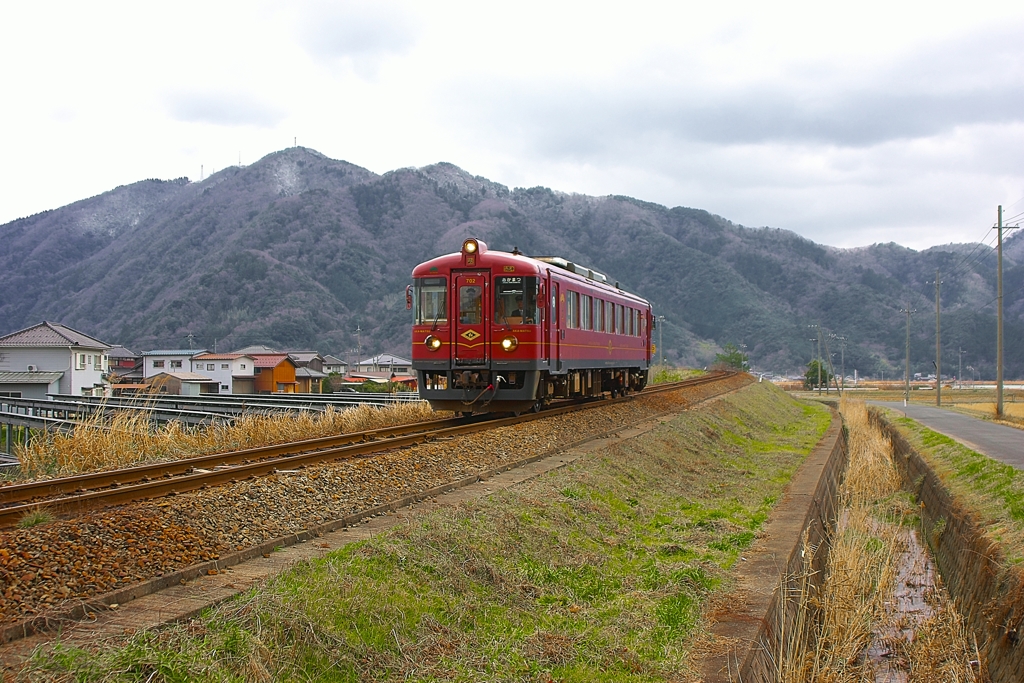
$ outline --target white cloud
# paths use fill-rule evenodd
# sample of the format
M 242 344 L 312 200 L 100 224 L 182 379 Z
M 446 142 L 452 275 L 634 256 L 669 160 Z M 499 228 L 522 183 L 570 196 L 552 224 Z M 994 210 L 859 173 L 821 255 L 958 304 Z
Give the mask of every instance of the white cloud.
M 117 4 L 7 5 L 0 9 L 0 60 L 9 65 L 0 84 L 4 94 L 0 211 L 0 222 L 73 201 L 145 177 L 198 176 L 201 163 L 206 172 L 298 143 L 380 172 L 444 160 L 511 186 L 543 185 L 570 192 L 632 195 L 648 201 L 705 208 L 742 224 L 790 228 L 820 242 L 849 246 L 880 240 L 915 246 L 976 239 L 1000 202 L 1008 204 L 1024 196 L 1024 169 L 1018 152 L 1024 139 L 1024 49 L 1016 39 L 1024 25 L 1024 9 L 1008 2 L 983 2 L 949 8 L 914 2 L 867 2 L 844 6 L 816 3 L 520 2 L 515 4 L 374 2 L 361 2 Z

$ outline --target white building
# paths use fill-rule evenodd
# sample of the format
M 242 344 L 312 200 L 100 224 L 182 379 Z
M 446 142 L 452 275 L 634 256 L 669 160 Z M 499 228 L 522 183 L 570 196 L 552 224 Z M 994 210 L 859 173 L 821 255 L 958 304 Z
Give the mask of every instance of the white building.
M 199 350 L 154 350 L 142 354 L 143 360 L 143 378 L 148 379 L 164 372 L 190 372 L 191 360 L 193 356 L 205 353 L 205 349 Z
M 104 376 L 108 369 L 108 360 L 105 353 L 112 346 L 59 323 L 43 322 L 34 326 L 0 337 L 0 393 L 12 397 L 45 399 L 48 393 L 83 395 L 103 395 L 105 385 Z
M 215 353 L 202 353 L 191 358 L 191 371 L 213 379 L 219 383 L 219 393 L 230 394 L 249 394 L 254 393 L 254 369 L 255 365 L 253 357 L 244 354 L 236 353 L 219 354 Z
M 411 368 L 412 360 L 389 354 L 381 354 L 370 358 L 359 361 L 350 371 L 361 373 L 369 372 L 374 373 L 386 372 L 400 375 L 409 373 Z

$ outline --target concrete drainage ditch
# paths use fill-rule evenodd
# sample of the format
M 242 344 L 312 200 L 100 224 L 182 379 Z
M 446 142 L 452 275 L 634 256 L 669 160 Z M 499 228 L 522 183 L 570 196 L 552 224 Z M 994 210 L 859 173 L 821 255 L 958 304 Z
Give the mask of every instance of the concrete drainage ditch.
M 782 658 L 793 649 L 809 612 L 802 605 L 823 583 L 829 558 L 829 544 L 838 523 L 839 490 L 848 466 L 847 439 L 837 417 L 831 429 L 792 481 L 791 490 L 809 492 L 781 502 L 758 547 L 752 552 L 734 593 L 737 600 L 715 615 L 713 650 L 702 662 L 703 681 L 726 683 L 779 680 Z M 910 443 L 875 409 L 869 410 L 869 419 L 893 445 L 893 460 L 905 490 L 913 493 L 922 523 L 917 535 L 908 531 L 892 608 L 911 629 L 931 612 L 923 596 L 933 591 L 931 575 L 936 565 L 947 592 L 965 619 L 986 670 L 984 679 L 997 683 L 1024 682 L 1024 647 L 1019 642 L 1024 613 L 1024 590 L 1019 573 L 1009 570 L 999 549 L 984 537 L 983 524 L 954 499 Z M 891 656 L 887 644 L 896 638 L 913 639 L 913 634 L 881 632 L 862 655 L 880 661 Z M 897 673 L 875 680 L 907 681 L 906 675 Z M 915 536 L 927 542 L 932 557 L 916 542 Z M 970 662 L 977 672 L 982 664 Z

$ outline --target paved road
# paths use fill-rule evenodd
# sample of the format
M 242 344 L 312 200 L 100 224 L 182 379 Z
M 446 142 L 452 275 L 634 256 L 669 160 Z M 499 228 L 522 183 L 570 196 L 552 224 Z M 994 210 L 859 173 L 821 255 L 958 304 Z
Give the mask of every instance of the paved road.
M 931 429 L 963 443 L 972 449 L 1020 469 L 1024 469 L 1024 431 L 948 410 L 934 407 L 911 404 L 905 407 L 902 402 L 869 401 L 870 404 L 889 408 L 917 421 Z

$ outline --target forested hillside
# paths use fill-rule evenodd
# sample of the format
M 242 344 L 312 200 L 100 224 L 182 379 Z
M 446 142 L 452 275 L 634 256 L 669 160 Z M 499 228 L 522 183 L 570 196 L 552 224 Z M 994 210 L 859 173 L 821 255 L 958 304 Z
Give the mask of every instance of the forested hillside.
M 727 341 L 745 346 L 756 368 L 793 372 L 809 360 L 814 323 L 847 337 L 846 370 L 893 376 L 903 365 L 905 323 L 900 309 L 911 305 L 913 370 L 930 373 L 934 350 L 934 280 L 936 268 L 955 276 L 943 277 L 943 340 L 947 351 L 944 369 L 956 368 L 957 348 L 965 349 L 964 361 L 986 375 L 994 374 L 995 253 L 988 247 L 970 244 L 915 251 L 890 243 L 846 251 L 819 245 L 784 230 L 745 228 L 696 208 L 668 208 L 630 198 L 569 195 L 544 188 L 510 189 L 445 163 L 380 175 L 301 147 L 274 153 L 249 166 L 224 169 L 202 182 L 145 180 L 75 204 L 0 226 L 0 335 L 44 320 L 59 321 L 109 342 L 139 350 L 182 346 L 190 332 L 200 346 L 225 350 L 255 343 L 292 348 L 312 348 L 344 357 L 383 351 L 408 354 L 409 317 L 402 294 L 415 263 L 457 249 L 465 237 L 478 236 L 495 249 L 564 257 L 596 269 L 651 300 L 666 322 L 662 329 L 666 356 L 674 362 L 704 366 Z M 1024 238 L 1009 241 L 1005 269 L 1008 376 L 1024 375 L 1024 255 Z

